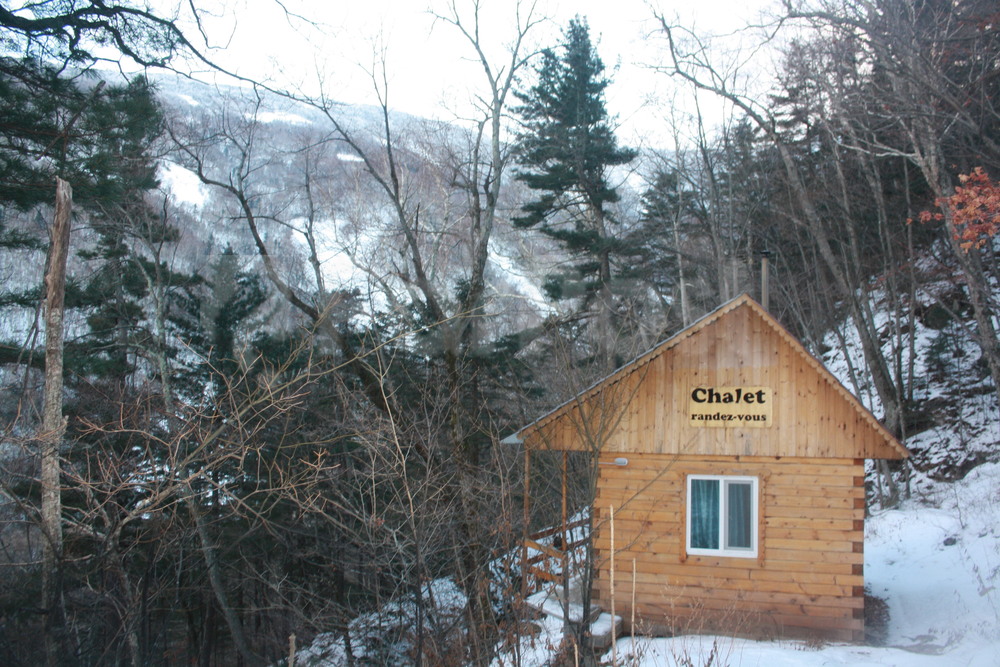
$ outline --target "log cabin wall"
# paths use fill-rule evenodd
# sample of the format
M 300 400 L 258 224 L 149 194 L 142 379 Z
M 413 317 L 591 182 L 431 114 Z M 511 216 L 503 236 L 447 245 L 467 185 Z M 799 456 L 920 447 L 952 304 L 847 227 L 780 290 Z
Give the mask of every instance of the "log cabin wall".
M 614 511 L 615 612 L 630 624 L 635 603 L 636 632 L 714 633 L 758 637 L 821 637 L 828 640 L 859 641 L 864 637 L 863 607 L 864 460 L 757 457 L 678 456 L 643 454 L 630 456 L 627 466 L 610 465 L 612 458 L 602 458 L 595 509 L 595 599 L 605 611 L 611 609 L 611 507 Z M 753 558 L 694 555 L 686 553 L 686 478 L 690 475 L 728 475 L 756 477 L 759 481 L 757 553 Z

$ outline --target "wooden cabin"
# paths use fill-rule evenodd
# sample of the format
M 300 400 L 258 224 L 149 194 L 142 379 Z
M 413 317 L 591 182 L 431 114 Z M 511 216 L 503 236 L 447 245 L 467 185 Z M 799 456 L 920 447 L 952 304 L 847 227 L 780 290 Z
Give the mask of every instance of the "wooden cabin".
M 909 452 L 807 350 L 755 301 L 745 295 L 729 302 L 515 434 L 529 454 L 544 450 L 589 452 L 600 458 L 593 511 L 596 570 L 593 597 L 604 610 L 611 609 L 612 561 L 614 565 L 615 612 L 629 624 L 634 614 L 637 632 L 709 633 L 757 637 L 811 637 L 859 642 L 864 636 L 864 575 L 865 459 L 902 459 Z

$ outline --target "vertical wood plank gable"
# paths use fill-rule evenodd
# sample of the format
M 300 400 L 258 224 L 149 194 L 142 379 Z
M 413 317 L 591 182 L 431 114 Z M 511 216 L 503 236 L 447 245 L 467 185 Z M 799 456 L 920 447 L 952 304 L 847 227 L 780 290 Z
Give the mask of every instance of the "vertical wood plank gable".
M 528 433 L 528 446 L 543 449 L 588 449 L 589 445 L 580 442 L 581 418 L 602 415 L 606 426 L 617 424 L 616 429 L 606 429 L 604 451 L 659 453 L 689 453 L 745 455 L 749 452 L 771 456 L 900 457 L 899 452 L 887 443 L 885 433 L 874 428 L 871 416 L 845 398 L 845 390 L 817 372 L 817 362 L 792 346 L 752 308 L 736 308 L 630 370 L 625 370 L 577 404 L 568 404 L 558 415 Z M 763 428 L 734 427 L 730 428 L 692 427 L 687 413 L 691 389 L 699 386 L 769 386 L 772 390 L 773 409 L 770 426 Z

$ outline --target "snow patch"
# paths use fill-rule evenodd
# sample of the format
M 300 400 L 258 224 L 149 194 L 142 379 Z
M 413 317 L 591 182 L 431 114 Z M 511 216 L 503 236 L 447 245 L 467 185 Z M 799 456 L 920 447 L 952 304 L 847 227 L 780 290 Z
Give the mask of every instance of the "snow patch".
M 491 249 L 489 258 L 514 289 L 524 296 L 543 314 L 550 314 L 556 311 L 554 306 L 549 303 L 536 283 L 521 270 L 512 258 Z
M 204 207 L 208 200 L 209 194 L 195 173 L 176 163 L 165 161 L 159 163 L 158 172 L 158 178 L 161 183 L 161 188 L 171 195 L 178 202 L 187 204 L 197 209 Z
M 282 122 L 297 125 L 308 125 L 312 122 L 300 115 L 289 112 L 271 111 L 261 111 L 253 115 L 247 113 L 247 118 L 265 123 L 271 123 Z

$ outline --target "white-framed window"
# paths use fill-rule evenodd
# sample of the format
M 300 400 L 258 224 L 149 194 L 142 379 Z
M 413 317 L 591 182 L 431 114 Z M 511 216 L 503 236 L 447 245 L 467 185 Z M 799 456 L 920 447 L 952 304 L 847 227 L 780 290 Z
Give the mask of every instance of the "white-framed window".
M 703 555 L 754 558 L 758 552 L 758 478 L 749 476 L 690 475 L 687 477 L 686 538 L 687 553 L 694 555 Z

